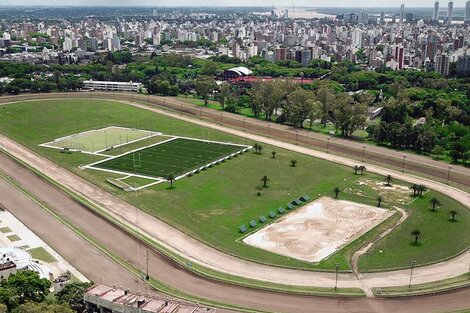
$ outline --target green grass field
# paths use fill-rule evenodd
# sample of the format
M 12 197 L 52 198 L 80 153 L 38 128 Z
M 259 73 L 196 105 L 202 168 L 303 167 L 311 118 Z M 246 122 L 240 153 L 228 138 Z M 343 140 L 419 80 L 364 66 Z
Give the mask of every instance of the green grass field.
M 167 178 L 171 173 L 176 177 L 181 175 L 244 149 L 244 147 L 183 138 L 178 138 L 150 147 L 149 147 L 94 165 L 98 168 L 148 176 L 158 178 Z
M 42 247 L 35 247 L 37 248 L 30 249 L 29 252 L 34 259 L 42 261 L 48 263 L 53 263 L 57 261 L 53 256 Z
M 57 139 L 47 144 L 54 147 L 71 149 L 90 152 L 94 152 L 135 141 L 156 135 L 152 132 L 133 129 L 117 127 L 112 126 L 107 128 L 100 129 L 96 129 Z
M 338 198 L 372 205 L 376 205 L 377 190 L 357 183 L 365 179 L 382 183 L 383 177 L 370 173 L 355 176 L 352 169 L 326 161 L 263 144 L 263 154 L 246 153 L 198 174 L 175 182 L 175 188 L 169 189 L 167 184 L 160 184 L 134 193 L 127 193 L 106 182 L 107 177 L 118 178 L 124 176 L 105 172 L 78 169 L 79 165 L 89 164 L 102 158 L 93 155 L 77 153 L 66 154 L 38 145 L 53 139 L 88 130 L 131 122 L 133 127 L 161 132 L 166 134 L 242 144 L 255 144 L 243 138 L 237 137 L 164 116 L 110 101 L 69 99 L 71 100 L 49 100 L 8 104 L 0 108 L 0 132 L 14 139 L 108 191 L 117 195 L 182 231 L 222 251 L 254 261 L 281 266 L 309 269 L 332 269 L 339 259 L 342 269 L 349 269 L 348 260 L 353 251 L 377 235 L 381 231 L 377 227 L 316 266 L 263 251 L 243 244 L 237 241 L 241 236 L 237 227 L 307 193 L 313 200 L 323 195 L 332 196 L 334 187 L 338 186 L 343 190 Z M 398 204 L 411 215 L 404 225 L 372 247 L 372 251 L 360 260 L 361 267 L 368 270 L 409 266 L 409 258 L 415 258 L 418 264 L 437 261 L 460 252 L 470 245 L 470 210 L 443 195 L 431 191 L 421 198 L 402 205 L 385 195 L 383 205 L 386 209 Z M 419 246 L 413 245 L 409 230 L 418 226 L 423 234 Z M 443 204 L 437 213 L 430 212 L 429 201 L 435 194 Z M 268 187 L 261 190 L 261 196 L 257 196 L 255 188 L 265 174 L 269 178 Z M 457 222 L 451 223 L 447 214 L 450 209 L 458 209 Z M 296 168 L 289 165 L 292 159 L 298 160 Z M 271 158 L 271 151 L 277 151 L 276 158 Z M 393 183 L 407 186 L 404 182 Z

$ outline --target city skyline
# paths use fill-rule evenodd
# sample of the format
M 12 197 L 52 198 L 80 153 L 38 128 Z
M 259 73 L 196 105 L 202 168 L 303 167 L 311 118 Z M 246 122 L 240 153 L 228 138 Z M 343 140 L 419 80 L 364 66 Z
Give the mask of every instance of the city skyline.
M 290 7 L 323 8 L 349 8 L 392 8 L 396 7 L 399 9 L 402 3 L 409 8 L 433 8 L 435 1 L 423 0 L 417 0 L 397 2 L 388 0 L 380 0 L 376 1 L 362 0 L 352 3 L 346 0 L 342 0 L 336 1 L 334 6 L 329 0 L 322 0 L 316 1 L 314 6 L 310 1 L 304 0 L 291 1 L 285 0 L 275 0 L 277 1 L 265 0 L 257 1 L 256 4 L 248 0 L 237 0 L 239 1 L 229 0 L 214 1 L 208 0 L 182 0 L 172 1 L 170 6 L 166 1 L 141 0 L 137 3 L 132 1 L 124 0 L 69 0 L 65 6 L 63 1 L 57 0 L 18 0 L 12 5 L 10 1 L 4 0 L 0 0 L 0 6 L 63 6 L 61 7 L 74 6 L 103 6 L 108 7 L 119 6 L 140 7 L 144 6 L 159 7 L 181 7 L 185 6 L 194 7 L 202 7 L 206 6 L 215 7 Z M 464 8 L 466 4 L 466 0 L 453 1 L 455 8 Z M 446 4 L 449 1 L 439 1 Z

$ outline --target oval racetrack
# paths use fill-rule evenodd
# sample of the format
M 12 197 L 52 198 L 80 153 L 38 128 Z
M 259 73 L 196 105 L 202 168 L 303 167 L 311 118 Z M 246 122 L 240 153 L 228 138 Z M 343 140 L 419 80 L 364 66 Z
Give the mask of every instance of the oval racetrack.
M 239 305 L 250 308 L 262 309 L 280 312 L 436 312 L 460 310 L 470 307 L 470 289 L 461 290 L 439 295 L 412 297 L 404 299 L 362 299 L 329 298 L 284 294 L 275 292 L 258 290 L 222 283 L 198 276 L 175 264 L 154 250 L 151 250 L 149 261 L 149 272 L 152 277 L 184 292 L 215 301 Z M 0 153 L 0 171 L 9 176 L 40 200 L 69 220 L 81 230 L 121 257 L 128 260 L 137 266 L 143 267 L 145 246 L 139 246 L 134 238 L 93 213 L 47 182 L 5 155 Z M 3 181 L 0 185 L 0 201 L 14 214 L 66 258 L 88 277 L 96 282 L 123 284 L 137 287 L 139 283 L 122 269 L 123 273 L 114 273 L 119 269 L 106 257 L 97 258 L 94 251 L 93 256 L 97 263 L 93 266 L 84 262 L 90 255 L 77 244 L 72 250 L 68 240 L 57 240 L 57 234 L 51 232 L 50 215 L 33 203 L 27 207 L 27 215 L 18 203 L 24 200 L 22 194 L 10 191 Z M 103 275 L 103 267 L 109 267 L 110 274 Z M 102 281 L 105 279 L 116 279 L 116 281 Z M 140 249 L 140 258 L 136 255 Z

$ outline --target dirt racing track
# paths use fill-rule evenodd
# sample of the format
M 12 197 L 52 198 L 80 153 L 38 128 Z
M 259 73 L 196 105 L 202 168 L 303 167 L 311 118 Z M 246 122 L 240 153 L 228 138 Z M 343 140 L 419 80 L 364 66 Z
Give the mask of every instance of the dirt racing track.
M 3 154 L 0 154 L 0 171 L 8 175 L 40 200 L 67 218 L 83 231 L 123 258 L 131 262 L 137 267 L 141 267 L 145 249 L 150 249 L 149 272 L 152 277 L 183 292 L 218 302 L 234 304 L 249 308 L 260 309 L 283 312 L 304 312 L 309 311 L 328 312 L 429 312 L 462 310 L 470 307 L 470 289 L 461 290 L 439 295 L 412 297 L 404 299 L 358 299 L 324 298 L 265 291 L 218 282 L 197 275 L 171 261 L 153 248 L 137 245 L 135 238 L 91 212 L 76 202 L 61 191 Z M 80 187 L 88 184 L 77 176 L 63 169 L 56 171 L 57 166 L 50 168 L 46 160 L 24 147 L 3 136 L 0 139 L 0 147 L 68 187 L 77 186 L 73 189 L 107 209 L 113 207 L 117 210 L 112 213 L 125 219 L 136 214 L 135 207 L 132 212 L 127 211 L 132 206 L 121 207 L 118 199 L 103 191 L 91 190 L 92 186 Z M 247 136 L 251 139 L 348 165 L 356 164 L 357 162 L 306 148 L 216 125 L 156 109 L 152 110 L 237 135 Z M 416 276 L 417 282 L 425 282 L 449 277 L 466 271 L 468 267 L 468 256 L 466 252 L 458 258 L 445 262 L 417 269 Z M 449 186 L 420 178 L 395 172 L 371 165 L 367 165 L 369 170 L 380 174 L 391 173 L 396 177 L 411 182 L 425 182 L 429 187 L 445 193 L 463 203 L 470 204 L 470 195 Z M 407 271 L 398 271 L 388 275 L 370 274 L 362 275 L 366 286 L 384 286 L 384 280 L 390 280 L 392 285 L 405 285 L 409 275 Z M 330 273 L 296 273 L 304 277 L 303 283 L 310 281 L 313 286 L 325 281 L 329 286 L 333 279 Z M 103 277 L 101 267 L 89 267 L 85 270 L 78 266 L 90 278 L 98 282 L 104 279 L 114 279 L 111 277 Z M 285 276 L 292 274 L 292 270 L 279 269 L 264 266 L 265 273 L 256 273 L 257 279 L 268 280 L 275 271 L 284 271 Z M 26 225 L 35 224 L 45 227 L 38 235 L 47 236 L 47 228 L 42 224 L 45 219 L 18 216 Z M 67 250 L 78 259 L 82 254 L 81 250 L 71 251 L 66 244 L 56 240 L 53 246 L 59 252 Z M 343 274 L 339 284 L 354 286 L 360 285 L 352 274 Z M 12 192 L 5 192 L 5 186 L 0 185 L 2 198 L 14 201 L 19 195 Z M 147 232 L 151 226 L 151 221 L 146 221 L 147 216 L 141 216 L 138 227 Z M 49 214 L 39 208 L 30 206 L 36 216 Z M 186 248 L 180 247 L 179 253 L 185 254 Z M 129 284 L 135 286 L 135 279 L 130 279 Z M 199 260 L 190 254 L 184 257 Z M 130 104 L 149 109 L 141 104 Z M 284 275 L 273 275 L 281 280 Z M 388 278 L 393 274 L 393 279 Z

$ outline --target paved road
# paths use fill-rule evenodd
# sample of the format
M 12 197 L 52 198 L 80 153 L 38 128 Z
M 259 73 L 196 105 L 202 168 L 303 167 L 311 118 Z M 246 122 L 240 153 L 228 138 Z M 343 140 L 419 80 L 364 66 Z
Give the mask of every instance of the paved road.
M 470 289 L 439 295 L 396 300 L 378 299 L 357 299 L 327 298 L 284 294 L 257 290 L 216 282 L 197 276 L 174 264 L 152 250 L 149 259 L 149 272 L 152 277 L 188 293 L 218 301 L 243 305 L 247 307 L 272 310 L 280 312 L 440 312 L 465 309 L 469 307 Z M 139 284 L 135 278 L 72 232 L 65 226 L 46 213 L 41 208 L 3 181 L 0 181 L 0 201 L 22 221 L 88 277 L 96 281 L 126 286 L 138 290 Z M 43 202 L 70 220 L 83 231 L 105 245 L 111 250 L 131 262 L 144 268 L 145 247 L 140 244 L 140 262 L 138 256 L 139 246 L 134 238 L 98 217 L 57 189 L 4 155 L 0 153 L 0 170 L 19 182 L 23 188 L 27 189 Z

